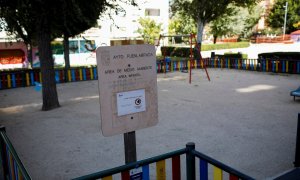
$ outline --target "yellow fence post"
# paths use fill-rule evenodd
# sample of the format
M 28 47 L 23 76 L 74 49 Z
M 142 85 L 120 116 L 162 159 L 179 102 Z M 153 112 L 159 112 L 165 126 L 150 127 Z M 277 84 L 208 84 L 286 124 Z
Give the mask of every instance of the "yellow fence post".
M 221 169 L 217 167 L 213 166 L 213 180 L 222 180 L 223 178 L 223 174 Z
M 156 172 L 157 178 L 155 179 L 160 180 L 166 180 L 166 170 L 165 165 L 166 167 L 165 160 L 163 160 L 161 161 L 156 162 Z

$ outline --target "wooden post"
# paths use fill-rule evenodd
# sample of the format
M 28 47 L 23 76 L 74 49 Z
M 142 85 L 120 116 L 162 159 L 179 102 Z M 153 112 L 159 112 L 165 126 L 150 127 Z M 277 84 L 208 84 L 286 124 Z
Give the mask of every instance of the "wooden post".
M 125 155 L 125 163 L 127 164 L 132 162 L 136 162 L 137 161 L 136 146 L 136 140 L 135 131 L 131 131 L 133 132 L 124 133 L 124 139 Z

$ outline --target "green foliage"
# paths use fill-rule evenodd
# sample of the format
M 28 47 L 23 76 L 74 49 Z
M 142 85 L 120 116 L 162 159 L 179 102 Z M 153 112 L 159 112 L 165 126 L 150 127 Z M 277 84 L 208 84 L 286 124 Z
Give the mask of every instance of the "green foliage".
M 210 31 L 213 35 L 215 37 L 226 35 L 232 36 L 233 35 L 237 35 L 244 38 L 249 36 L 252 31 L 252 29 L 257 23 L 260 17 L 260 15 L 262 11 L 260 5 L 253 6 L 249 7 L 239 7 L 231 5 L 228 6 L 233 10 L 226 12 L 226 13 L 220 17 L 214 20 L 210 23 L 210 27 L 211 31 Z
M 197 43 L 201 43 L 202 39 L 203 29 L 206 24 L 220 17 L 226 13 L 228 13 L 232 10 L 229 6 L 229 4 L 231 4 L 235 6 L 242 6 L 244 7 L 249 6 L 255 4 L 257 0 L 209 0 L 211 1 L 203 0 L 173 0 L 171 4 L 171 8 L 172 12 L 179 12 L 187 16 L 190 16 L 197 24 Z
M 249 42 L 238 42 L 236 43 L 232 43 L 216 44 L 206 44 L 202 45 L 202 46 L 201 50 L 204 51 L 208 51 L 215 50 L 224 49 L 241 48 L 249 47 L 250 46 Z
M 216 44 L 206 44 L 202 45 L 201 50 L 202 51 L 207 51 L 223 49 L 242 48 L 249 47 L 249 42 L 240 42 L 236 43 L 232 43 Z M 161 49 L 162 55 L 180 57 L 189 57 L 190 53 L 190 48 L 188 47 L 178 47 L 166 46 L 162 46 Z M 194 49 L 195 56 L 197 56 L 197 53 Z
M 193 33 L 194 35 L 197 31 L 196 28 L 196 24 L 194 20 L 188 16 L 179 12 L 178 11 L 171 19 L 169 25 L 169 34 L 176 35 L 182 35 L 189 34 Z
M 139 22 L 141 27 L 139 27 L 137 31 L 144 39 L 145 40 L 150 44 L 154 44 L 156 39 L 158 39 L 161 31 L 162 31 L 162 27 L 161 29 L 162 24 L 160 23 L 158 24 L 153 20 L 149 18 L 139 18 L 138 22 Z
M 298 22 L 293 24 L 293 27 L 297 28 L 295 29 L 300 29 L 300 21 Z
M 237 12 L 237 8 L 235 7 L 231 7 L 231 11 L 228 11 L 225 13 L 220 17 L 212 21 L 210 25 L 210 33 L 213 35 L 214 39 L 214 43 L 216 43 L 216 41 L 217 37 L 221 37 L 220 36 L 232 34 L 236 20 L 234 17 L 234 16 Z
M 288 2 L 286 28 L 286 32 L 287 34 L 297 29 L 298 28 L 292 25 L 299 23 L 297 22 L 300 22 L 300 1 L 298 0 L 277 0 L 273 7 L 267 20 L 268 24 L 273 28 L 280 28 L 280 29 L 284 26 L 285 8 L 286 2 Z
M 260 5 L 258 4 L 249 8 L 245 8 L 241 7 L 239 8 L 239 12 L 244 12 L 244 15 L 238 20 L 236 24 L 237 24 L 236 33 L 237 31 L 239 35 L 240 33 L 240 37 L 248 38 L 252 33 L 253 32 L 253 28 L 258 22 L 261 16 L 262 11 L 263 11 Z

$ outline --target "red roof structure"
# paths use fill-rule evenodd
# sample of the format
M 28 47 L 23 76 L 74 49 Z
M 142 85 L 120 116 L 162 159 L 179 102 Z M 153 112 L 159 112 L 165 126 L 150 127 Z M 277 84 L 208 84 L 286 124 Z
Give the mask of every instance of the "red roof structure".
M 300 35 L 300 30 L 298 30 L 293 32 L 292 31 L 291 35 Z

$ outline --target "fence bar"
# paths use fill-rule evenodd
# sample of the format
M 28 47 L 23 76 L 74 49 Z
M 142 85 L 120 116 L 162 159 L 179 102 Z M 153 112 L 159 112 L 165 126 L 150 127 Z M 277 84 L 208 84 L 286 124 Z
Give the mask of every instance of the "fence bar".
M 199 163 L 200 165 L 199 164 L 200 170 L 200 180 L 208 180 L 208 165 L 207 161 L 200 159 Z
M 161 161 L 156 162 L 156 174 L 157 178 L 155 179 L 160 180 L 166 180 L 166 165 L 165 160 L 161 160 Z
M 23 176 L 23 179 L 27 180 L 31 180 L 31 178 L 27 172 L 24 166 L 18 156 L 13 146 L 5 133 L 5 128 L 4 126 L 0 126 L 0 134 L 1 138 L 4 142 L 6 145 L 6 146 L 8 149 L 7 153 L 9 153 L 12 158 L 13 158 L 15 163 L 16 163 L 19 168 L 19 170 Z
M 108 176 L 103 178 L 101 179 L 103 180 L 113 180 L 112 176 Z
M 216 180 L 222 180 L 223 178 L 223 174 L 221 169 L 215 166 L 213 168 L 213 179 Z
M 238 171 L 212 158 L 208 156 L 207 156 L 204 154 L 194 150 L 192 150 L 192 153 L 197 157 L 204 160 L 213 165 L 220 168 L 224 171 L 230 174 L 237 176 L 242 179 L 245 180 L 254 180 L 253 178 Z
M 142 167 L 143 175 L 143 180 L 150 180 L 150 174 L 149 169 L 149 165 L 145 165 Z
M 129 171 L 124 171 L 122 172 L 121 173 L 121 179 L 124 180 L 130 180 L 130 176 Z
M 180 156 L 175 156 L 173 157 L 172 158 L 172 180 L 179 180 L 181 179 L 181 175 Z
M 294 167 L 300 167 L 300 113 L 298 113 L 298 116 L 297 129 L 296 141 L 296 145 L 295 156 Z
M 238 180 L 240 179 L 236 176 L 231 174 L 229 176 L 229 180 Z
M 73 180 L 84 180 L 101 178 L 125 171 L 127 170 L 134 169 L 134 168 L 146 165 L 170 158 L 174 156 L 176 156 L 184 154 L 188 151 L 187 150 L 186 148 L 171 152 L 161 155 L 150 158 L 143 160 L 131 163 L 121 166 L 95 173 L 76 178 Z
M 186 146 L 187 151 L 186 154 L 186 170 L 187 180 L 195 180 L 195 155 L 192 153 L 195 149 L 195 144 L 190 142 L 191 143 L 187 143 Z
M 94 68 L 94 79 L 98 79 L 97 72 L 97 68 L 95 66 Z

